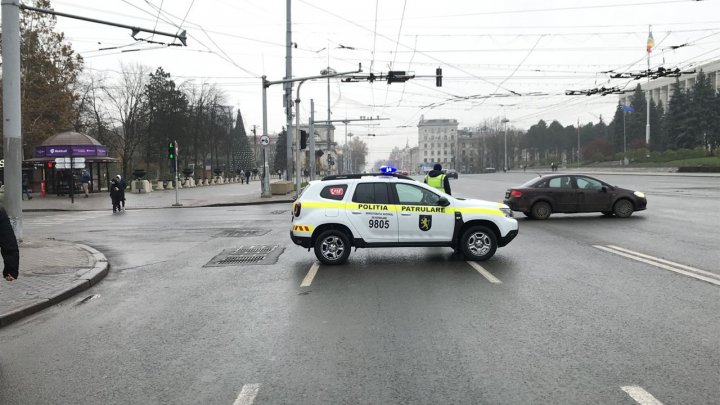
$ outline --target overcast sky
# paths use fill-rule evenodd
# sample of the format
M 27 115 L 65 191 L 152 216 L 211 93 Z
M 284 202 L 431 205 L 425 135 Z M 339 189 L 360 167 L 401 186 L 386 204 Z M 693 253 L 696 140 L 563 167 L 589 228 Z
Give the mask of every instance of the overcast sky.
M 614 86 L 632 90 L 638 81 L 610 79 L 606 71 L 634 72 L 646 69 L 647 26 L 651 24 L 656 46 L 651 55 L 651 67 L 688 68 L 720 58 L 720 2 L 716 0 L 582 0 L 508 1 L 450 0 L 292 0 L 294 77 L 315 76 L 328 65 L 338 71 L 353 71 L 361 63 L 364 72 L 385 73 L 389 70 L 407 70 L 418 76 L 434 74 L 437 67 L 444 69 L 443 87 L 437 88 L 433 77 L 416 78 L 403 83 L 331 83 L 330 103 L 333 119 L 378 116 L 389 119 L 376 126 L 348 126 L 370 146 L 369 162 L 387 157 L 393 146 L 417 145 L 417 124 L 420 118 L 455 118 L 462 127 L 477 126 L 482 120 L 505 116 L 513 126 L 526 129 L 540 119 L 557 120 L 566 125 L 612 118 L 618 96 L 564 96 L 565 91 Z M 285 0 L 53 0 L 52 5 L 58 11 L 173 33 L 181 27 L 188 32 L 188 47 L 171 47 L 133 41 L 128 30 L 58 17 L 58 29 L 64 32 L 76 51 L 84 57 L 87 68 L 114 76 L 123 64 L 139 63 L 153 68 L 161 66 L 178 81 L 213 82 L 226 93 L 227 103 L 241 110 L 247 129 L 262 125 L 261 75 L 272 81 L 282 79 L 285 73 Z M 309 120 L 311 98 L 315 100 L 316 119 L 327 119 L 327 81 L 307 82 L 301 87 L 301 122 Z M 285 123 L 280 86 L 271 86 L 268 93 L 268 132 L 278 132 Z M 172 38 L 141 33 L 138 37 L 170 43 Z M 343 124 L 336 129 L 342 143 Z M 378 135 L 374 138 L 361 137 L 369 133 Z

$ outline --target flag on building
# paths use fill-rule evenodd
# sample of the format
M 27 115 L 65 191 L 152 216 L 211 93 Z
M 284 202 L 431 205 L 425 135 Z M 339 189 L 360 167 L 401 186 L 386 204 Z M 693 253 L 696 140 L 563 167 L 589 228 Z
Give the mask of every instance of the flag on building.
M 653 48 L 655 44 L 654 39 L 652 35 L 652 33 L 650 30 L 649 35 L 647 41 L 647 45 L 646 49 L 647 53 L 651 53 Z
M 623 105 L 623 111 L 626 112 L 631 112 L 629 113 L 635 112 L 635 110 L 633 106 L 631 105 Z

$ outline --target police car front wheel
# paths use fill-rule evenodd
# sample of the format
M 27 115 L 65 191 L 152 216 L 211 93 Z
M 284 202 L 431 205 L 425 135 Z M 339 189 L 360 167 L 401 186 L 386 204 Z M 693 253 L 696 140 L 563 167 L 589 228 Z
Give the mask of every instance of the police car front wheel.
M 342 264 L 348 259 L 350 252 L 350 245 L 349 240 L 346 234 L 337 230 L 328 230 L 321 233 L 315 241 L 314 249 L 316 256 L 321 263 L 331 265 Z
M 496 234 L 486 227 L 482 226 L 473 226 L 464 233 L 461 239 L 461 248 L 467 259 L 474 261 L 482 261 L 490 259 L 496 251 L 498 246 Z

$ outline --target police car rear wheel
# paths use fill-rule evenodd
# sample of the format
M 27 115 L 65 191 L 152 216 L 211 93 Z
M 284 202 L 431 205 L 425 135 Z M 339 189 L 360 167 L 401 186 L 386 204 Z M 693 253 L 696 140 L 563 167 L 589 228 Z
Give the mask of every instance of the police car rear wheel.
M 315 242 L 314 251 L 319 261 L 324 264 L 331 265 L 342 264 L 348 259 L 350 252 L 350 244 L 348 238 L 343 232 L 335 230 L 328 230 L 319 235 Z
M 489 229 L 483 226 L 474 226 L 467 230 L 463 235 L 461 241 L 461 246 L 463 253 L 469 260 L 478 261 L 483 261 L 492 257 L 496 251 L 497 247 L 497 239 L 494 233 Z

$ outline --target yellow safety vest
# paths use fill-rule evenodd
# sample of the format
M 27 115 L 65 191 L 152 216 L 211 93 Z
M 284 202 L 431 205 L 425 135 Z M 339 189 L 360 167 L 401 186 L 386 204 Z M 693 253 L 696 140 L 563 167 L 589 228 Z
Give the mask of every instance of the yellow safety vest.
M 442 192 L 445 192 L 444 185 L 444 180 L 446 176 L 445 174 L 440 174 L 442 175 L 434 177 L 428 176 L 426 176 L 426 183 L 430 186 L 437 189 Z

